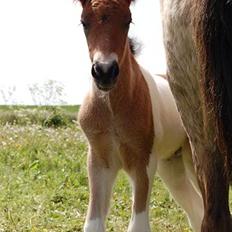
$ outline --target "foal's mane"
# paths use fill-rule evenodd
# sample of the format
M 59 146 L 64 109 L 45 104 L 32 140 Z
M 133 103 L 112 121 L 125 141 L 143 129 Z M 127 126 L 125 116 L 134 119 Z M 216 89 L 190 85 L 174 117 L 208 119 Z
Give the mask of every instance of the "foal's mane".
M 135 56 L 139 55 L 142 49 L 142 45 L 139 41 L 138 43 L 138 40 L 134 38 L 128 37 L 130 50 L 133 55 Z
M 73 0 L 74 3 L 79 2 L 81 2 L 82 5 L 85 5 L 87 1 L 88 2 L 91 2 L 91 0 Z M 135 0 L 123 0 L 126 1 L 129 3 L 137 1 Z

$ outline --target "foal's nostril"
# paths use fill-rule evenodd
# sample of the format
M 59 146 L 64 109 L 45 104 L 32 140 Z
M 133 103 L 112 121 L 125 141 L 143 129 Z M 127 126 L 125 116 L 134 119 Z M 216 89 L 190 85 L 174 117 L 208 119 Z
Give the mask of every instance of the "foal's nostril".
M 96 79 L 100 79 L 101 77 L 101 75 L 102 77 L 104 73 L 100 65 L 98 64 L 100 63 L 96 63 L 92 65 L 92 71 L 91 69 L 92 76 Z
M 97 62 L 96 63 L 92 65 L 92 71 L 91 69 L 92 75 L 96 80 L 101 80 L 108 79 L 110 81 L 111 79 L 115 79 L 118 75 L 119 73 L 119 69 L 118 65 L 116 61 L 114 61 L 110 64 L 109 64 Z
M 118 76 L 119 72 L 119 68 L 117 62 L 114 61 L 109 71 L 110 74 L 111 72 L 111 77 L 114 78 Z

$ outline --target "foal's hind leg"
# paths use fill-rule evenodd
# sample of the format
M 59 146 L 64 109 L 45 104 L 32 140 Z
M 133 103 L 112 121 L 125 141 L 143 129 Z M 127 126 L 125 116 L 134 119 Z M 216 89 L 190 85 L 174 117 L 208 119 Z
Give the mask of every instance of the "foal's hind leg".
M 186 173 L 186 174 L 195 188 L 199 194 L 200 196 L 201 194 L 201 192 L 197 178 L 196 172 L 194 168 L 192 154 L 191 148 L 189 142 L 189 140 L 186 140 L 185 144 L 182 147 L 182 158 L 184 165 Z M 203 199 L 202 200 L 203 202 Z
M 88 171 L 89 177 L 90 195 L 90 199 L 88 209 L 88 213 L 86 219 L 84 228 L 84 232 L 105 232 L 105 219 L 108 211 L 111 194 L 112 187 L 118 171 L 119 169 L 119 165 L 117 160 L 115 160 L 115 156 L 112 156 L 112 147 L 109 140 L 105 138 L 100 137 L 97 139 L 98 143 L 94 146 L 90 147 L 88 157 Z
M 203 204 L 201 196 L 192 184 L 185 170 L 184 164 L 181 156 L 177 156 L 179 157 L 174 157 L 169 160 L 160 160 L 158 163 L 158 173 L 166 185 L 172 195 L 177 202 L 184 210 L 187 214 L 192 227 L 195 232 L 201 232 L 201 226 L 203 215 Z
M 131 220 L 128 228 L 128 232 L 150 232 L 149 217 L 149 206 L 150 194 L 157 165 L 156 158 L 153 153 L 150 156 L 149 165 L 147 166 L 141 162 L 138 163 L 129 173 L 132 183 L 133 203 Z

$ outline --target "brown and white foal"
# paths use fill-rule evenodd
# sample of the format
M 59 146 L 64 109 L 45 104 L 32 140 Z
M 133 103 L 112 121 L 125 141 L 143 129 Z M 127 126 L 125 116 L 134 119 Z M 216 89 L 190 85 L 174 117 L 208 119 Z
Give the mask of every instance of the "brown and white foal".
M 83 9 L 81 21 L 83 25 L 89 49 L 90 58 L 92 62 L 92 74 L 93 80 L 92 87 L 80 109 L 79 116 L 79 122 L 89 142 L 88 165 L 90 192 L 90 199 L 88 213 L 84 228 L 85 232 L 105 232 L 104 222 L 108 211 L 112 187 L 117 174 L 120 169 L 124 169 L 131 179 L 133 194 L 133 203 L 131 220 L 128 228 L 129 232 L 150 232 L 148 213 L 149 215 L 149 199 L 154 175 L 157 169 L 159 174 L 176 200 L 183 208 L 187 214 L 194 231 L 199 231 L 203 215 L 203 206 L 192 164 L 191 152 L 185 132 L 167 81 L 157 75 L 153 80 L 150 74 L 138 65 L 131 51 L 128 36 L 128 32 L 131 21 L 130 0 L 81 0 Z

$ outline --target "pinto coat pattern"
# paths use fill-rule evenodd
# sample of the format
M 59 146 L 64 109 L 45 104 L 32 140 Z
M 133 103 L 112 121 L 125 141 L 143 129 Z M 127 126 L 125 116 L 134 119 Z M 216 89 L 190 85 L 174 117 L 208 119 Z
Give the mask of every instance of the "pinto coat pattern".
M 149 198 L 154 176 L 157 171 L 176 200 L 183 208 L 187 214 L 191 225 L 195 232 L 200 231 L 203 214 L 203 204 L 193 166 L 190 146 L 172 94 L 167 81 L 158 75 L 154 78 L 137 63 L 131 51 L 130 41 L 127 36 L 130 22 L 131 22 L 130 1 L 122 0 L 94 0 L 90 1 L 82 1 L 83 10 L 81 19 L 84 29 L 89 49 L 89 53 L 92 64 L 92 86 L 79 111 L 79 120 L 81 127 L 89 142 L 88 167 L 90 194 L 89 206 L 84 228 L 84 232 L 105 232 L 105 221 L 108 211 L 112 187 L 117 174 L 120 169 L 124 169 L 131 179 L 133 196 L 132 215 L 127 232 L 150 232 L 149 217 Z

